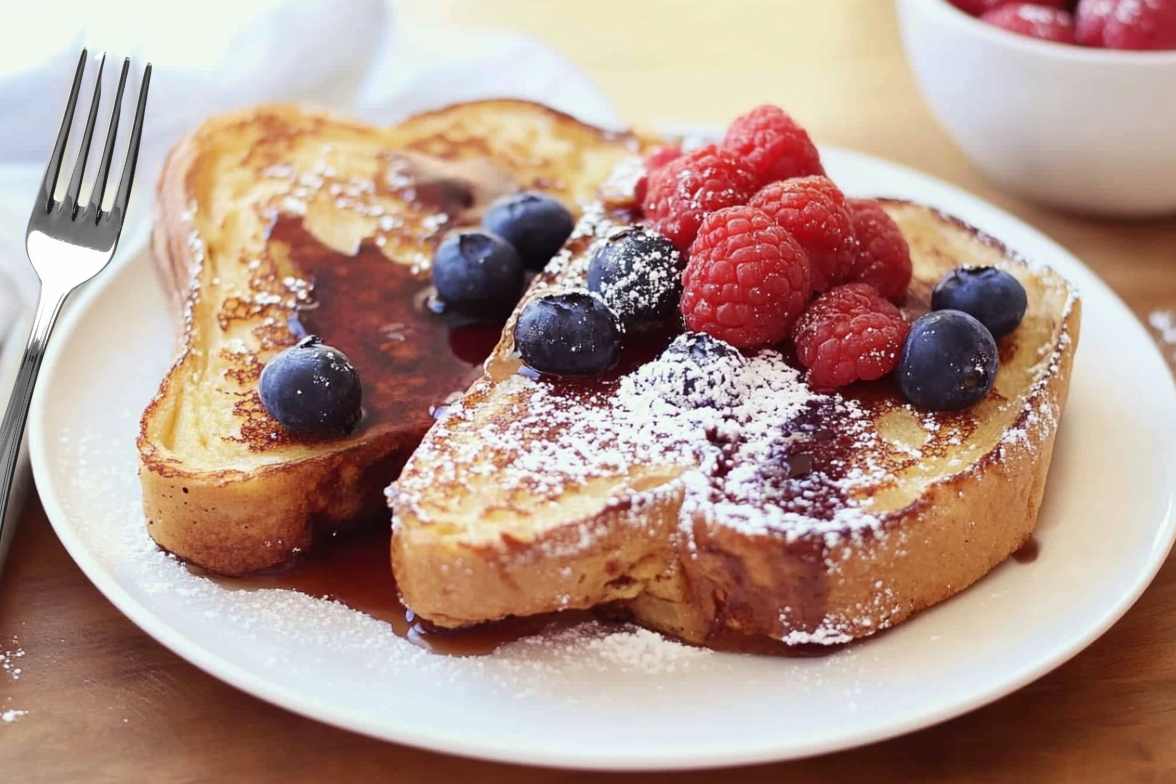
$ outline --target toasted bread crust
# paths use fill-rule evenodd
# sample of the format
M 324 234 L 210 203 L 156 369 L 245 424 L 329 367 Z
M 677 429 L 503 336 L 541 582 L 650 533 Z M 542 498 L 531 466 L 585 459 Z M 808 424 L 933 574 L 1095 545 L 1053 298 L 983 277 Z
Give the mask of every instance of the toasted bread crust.
M 462 611 L 477 606 L 479 615 L 489 619 L 536 614 L 558 609 L 579 608 L 635 599 L 672 559 L 672 534 L 677 525 L 677 510 L 682 494 L 677 491 L 662 504 L 649 508 L 637 528 L 627 510 L 608 510 L 590 519 L 552 529 L 539 542 L 515 543 L 508 538 L 492 544 L 472 545 L 455 553 L 450 545 L 427 534 L 414 543 L 412 530 L 401 533 L 392 551 L 393 573 L 405 576 L 406 583 L 397 583 L 403 597 L 413 597 L 415 611 L 438 626 L 459 627 L 472 622 Z M 595 545 L 587 552 L 577 546 L 587 530 Z M 559 596 L 553 609 L 550 596 Z
M 840 643 L 888 628 L 968 587 L 1024 544 L 1035 527 L 1051 459 L 1057 423 L 1065 401 L 1080 324 L 1080 304 L 1057 274 L 1043 269 L 1040 284 L 1055 295 L 1044 319 L 1054 321 L 1047 345 L 1034 347 L 1047 362 L 1024 395 L 1022 409 L 986 453 L 931 483 L 915 500 L 880 516 L 880 534 L 866 531 L 828 547 L 822 536 L 791 541 L 783 534 L 754 534 L 695 516 L 688 538 L 681 536 L 681 487 L 673 483 L 637 508 L 611 508 L 538 527 L 526 541 L 499 542 L 487 529 L 471 540 L 457 515 L 469 512 L 422 489 L 416 479 L 437 480 L 429 448 L 438 438 L 447 441 L 467 435 L 438 424 L 404 472 L 414 498 L 390 491 L 394 514 L 393 561 L 402 598 L 416 613 L 443 626 L 461 626 L 506 616 L 588 606 L 625 599 L 635 621 L 695 643 L 718 645 L 734 637 L 767 637 L 788 642 Z M 999 242 L 950 217 L 906 203 L 889 202 L 888 209 L 915 211 L 1008 259 L 1011 255 Z M 482 421 L 494 430 L 495 379 L 485 378 L 476 383 L 462 405 L 467 412 L 491 411 Z M 456 467 L 439 474 L 454 479 L 438 491 L 478 493 L 481 472 Z M 598 499 L 635 497 L 623 477 L 597 490 L 578 488 L 574 494 Z M 498 354 L 513 350 L 505 335 Z
M 383 427 L 335 441 L 301 445 L 244 469 L 209 467 L 215 460 L 170 449 L 163 438 L 189 390 L 189 372 L 204 347 L 199 329 L 212 330 L 206 313 L 201 324 L 193 324 L 213 273 L 204 267 L 215 252 L 219 227 L 205 228 L 212 236 L 196 235 L 196 225 L 203 219 L 219 156 L 240 155 L 241 138 L 258 140 L 237 163 L 257 177 L 274 156 L 299 144 L 329 143 L 333 136 L 372 137 L 372 150 L 404 148 L 457 157 L 488 155 L 517 178 L 518 187 L 544 187 L 573 205 L 591 192 L 619 158 L 640 147 L 635 136 L 595 128 L 547 107 L 523 101 L 494 100 L 453 105 L 415 117 L 390 130 L 380 130 L 293 106 L 264 106 L 210 120 L 181 141 L 169 154 L 158 184 L 157 212 L 152 244 L 158 270 L 182 318 L 178 357 L 142 417 L 138 443 L 143 501 L 150 534 L 161 547 L 209 570 L 232 576 L 280 564 L 311 544 L 317 530 L 340 527 L 369 515 L 387 515 L 381 492 L 425 432 L 419 427 Z M 529 158 L 519 152 L 519 143 L 494 129 L 512 125 L 562 146 L 542 158 Z M 571 165 L 573 158 L 594 156 L 580 171 Z

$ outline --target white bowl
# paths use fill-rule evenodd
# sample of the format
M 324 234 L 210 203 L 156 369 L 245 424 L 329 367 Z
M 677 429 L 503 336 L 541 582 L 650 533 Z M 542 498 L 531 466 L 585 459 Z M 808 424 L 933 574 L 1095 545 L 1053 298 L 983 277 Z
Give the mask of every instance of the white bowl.
M 976 166 L 995 182 L 1028 198 L 1073 211 L 1137 217 L 1176 213 L 1176 52 L 1124 52 L 1050 43 L 1014 34 L 972 18 L 943 0 L 898 0 L 900 24 L 908 59 L 933 112 Z

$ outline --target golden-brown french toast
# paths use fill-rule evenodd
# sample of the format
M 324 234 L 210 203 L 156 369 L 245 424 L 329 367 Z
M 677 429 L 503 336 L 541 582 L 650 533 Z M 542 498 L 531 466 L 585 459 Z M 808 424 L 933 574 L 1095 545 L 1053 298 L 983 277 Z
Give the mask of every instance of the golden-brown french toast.
M 536 103 L 496 100 L 460 104 L 411 118 L 392 128 L 377 128 L 291 106 L 267 106 L 207 121 L 175 147 L 161 176 L 153 247 L 183 318 L 178 356 L 142 417 L 138 446 L 144 505 L 150 533 L 163 548 L 217 573 L 238 574 L 278 564 L 311 543 L 314 534 L 375 513 L 386 513 L 381 492 L 431 424 L 430 409 L 466 387 L 498 335 L 466 335 L 421 308 L 432 253 L 446 230 L 478 222 L 483 207 L 497 195 L 523 189 L 546 191 L 577 213 L 619 161 L 641 147 L 635 136 L 603 131 Z M 272 419 L 257 395 L 258 375 L 268 359 L 310 331 L 349 355 L 364 382 L 364 417 L 346 438 L 318 439 L 295 436 Z
M 588 381 L 559 380 L 529 372 L 520 364 L 510 323 L 481 376 L 433 427 L 388 493 L 393 512 L 392 564 L 405 605 L 435 624 L 456 627 L 499 618 L 619 602 L 642 624 L 700 644 L 763 636 L 790 643 L 838 643 L 873 634 L 964 589 L 1022 546 L 1035 527 L 1078 336 L 1080 304 L 1067 282 L 1048 268 L 1031 268 L 991 238 L 952 218 L 917 204 L 886 200 L 884 205 L 910 246 L 915 275 L 904 308 L 911 319 L 927 310 L 933 284 L 956 266 L 991 265 L 1012 273 L 1028 292 L 1028 310 L 1019 328 L 999 341 L 1000 367 L 992 392 L 973 408 L 952 412 L 923 411 L 906 403 L 892 379 L 853 385 L 832 393 L 814 393 L 779 351 L 699 359 L 663 331 L 628 337 L 616 372 Z M 535 282 L 515 314 L 533 297 L 583 285 L 591 246 L 626 222 L 625 211 L 600 208 L 585 214 L 565 249 Z

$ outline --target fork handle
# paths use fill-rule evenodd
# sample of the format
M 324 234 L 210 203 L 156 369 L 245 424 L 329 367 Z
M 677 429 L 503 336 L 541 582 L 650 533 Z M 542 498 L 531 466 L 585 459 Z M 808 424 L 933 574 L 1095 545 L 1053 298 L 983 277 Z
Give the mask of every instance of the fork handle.
M 0 570 L 2 570 L 19 511 L 14 505 L 18 499 L 14 489 L 26 422 L 36 380 L 44 355 L 48 340 L 66 297 L 63 293 L 47 292 L 42 287 L 24 354 L 0 428 Z

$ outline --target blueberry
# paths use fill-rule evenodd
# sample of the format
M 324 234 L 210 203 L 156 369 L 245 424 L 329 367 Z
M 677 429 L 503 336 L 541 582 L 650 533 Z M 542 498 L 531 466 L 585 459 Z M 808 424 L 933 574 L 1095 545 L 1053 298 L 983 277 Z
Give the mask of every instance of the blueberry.
M 507 314 L 518 301 L 524 287 L 524 269 L 517 253 L 512 245 L 501 238 L 484 232 L 468 231 L 450 234 L 437 248 L 432 262 L 432 277 L 438 296 L 447 306 L 470 315 L 492 317 Z
M 598 298 L 586 292 L 571 292 L 537 298 L 527 304 L 518 318 L 514 331 L 515 344 L 526 365 L 543 373 L 572 376 L 598 374 L 615 365 L 620 355 L 621 327 L 614 313 Z
M 738 381 L 741 370 L 746 364 L 746 359 L 736 348 L 721 340 L 700 332 L 686 332 L 676 338 L 665 350 L 656 366 L 647 372 L 651 373 L 668 401 L 681 408 L 725 408 L 738 402 Z
M 898 384 L 908 400 L 918 407 L 934 410 L 952 410 L 965 408 L 984 398 L 993 386 L 998 368 L 998 351 L 993 337 L 985 326 L 968 314 L 957 310 L 940 310 L 925 314 L 913 323 L 905 342 L 897 373 Z
M 532 270 L 540 271 L 561 248 L 573 230 L 574 222 L 571 214 L 557 199 L 538 193 L 524 192 L 503 197 L 491 204 L 483 219 L 483 226 L 512 244 L 516 249 L 525 267 Z
M 351 431 L 361 417 L 362 390 L 358 373 L 349 360 L 341 351 L 325 344 L 315 335 L 309 335 L 272 358 L 262 371 L 259 384 L 259 393 L 264 408 L 283 426 L 296 433 L 321 436 L 342 435 Z
M 1019 281 L 1009 273 L 993 267 L 960 267 L 951 272 L 938 283 L 932 294 L 932 310 L 952 309 L 962 311 L 971 315 L 987 327 L 995 338 L 999 338 L 1015 329 L 1021 321 L 1027 308 L 1027 298 L 1025 290 Z
M 676 313 L 681 292 L 680 254 L 670 241 L 655 231 L 638 227 L 625 229 L 609 237 L 594 249 L 588 268 L 587 283 L 589 290 L 598 293 L 626 325 L 643 322 L 667 320 Z
M 731 344 L 702 332 L 685 332 L 674 339 L 662 354 L 680 361 L 687 361 L 700 368 L 704 368 L 730 362 L 741 364 L 745 362 L 743 355 Z

